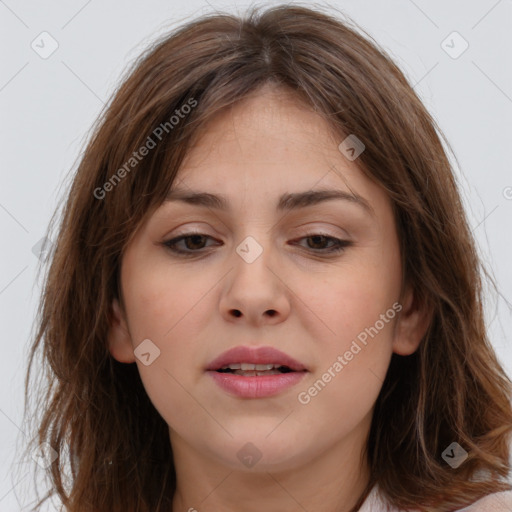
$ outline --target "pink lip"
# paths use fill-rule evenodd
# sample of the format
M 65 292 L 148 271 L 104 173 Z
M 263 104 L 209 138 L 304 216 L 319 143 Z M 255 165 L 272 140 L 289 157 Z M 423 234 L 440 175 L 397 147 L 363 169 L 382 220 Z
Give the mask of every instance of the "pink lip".
M 206 370 L 217 370 L 230 364 L 241 363 L 264 364 L 277 364 L 287 366 L 291 369 L 298 372 L 306 370 L 305 366 L 286 354 L 270 346 L 256 347 L 251 347 L 239 346 L 225 352 L 215 359 L 207 366 Z
M 207 374 L 211 376 L 218 385 L 227 392 L 232 395 L 243 398 L 262 398 L 275 395 L 296 384 L 306 375 L 307 371 L 285 373 L 277 375 L 247 377 L 226 373 L 220 373 L 216 371 L 208 371 Z
M 223 353 L 209 364 L 206 371 L 223 390 L 232 395 L 243 398 L 261 398 L 275 395 L 298 383 L 308 371 L 302 364 L 286 354 L 272 347 L 246 347 L 240 346 Z M 265 376 L 252 376 L 248 377 L 234 374 L 216 372 L 220 368 L 235 363 L 272 364 L 286 366 L 295 371 L 280 374 Z

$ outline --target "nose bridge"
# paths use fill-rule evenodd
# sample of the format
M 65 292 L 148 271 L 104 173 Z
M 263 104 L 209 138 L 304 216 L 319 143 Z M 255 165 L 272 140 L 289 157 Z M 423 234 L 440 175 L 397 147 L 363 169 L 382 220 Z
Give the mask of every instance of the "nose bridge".
M 268 234 L 263 234 L 259 232 L 252 235 L 247 235 L 236 247 L 235 251 L 238 255 L 246 264 L 251 265 L 258 260 L 260 260 L 260 264 L 267 259 L 270 242 Z M 267 255 L 263 258 L 261 257 L 264 253 Z
M 272 234 L 266 226 L 260 224 L 260 228 L 254 229 L 250 228 L 245 231 L 246 235 L 235 247 L 236 258 L 235 259 L 235 279 L 243 281 L 243 286 L 247 285 L 249 280 L 252 291 L 252 297 L 257 294 L 256 290 L 258 289 L 265 295 L 273 296 L 276 292 L 274 280 L 277 272 L 271 262 L 275 260 L 274 255 L 275 249 Z
M 275 219 L 265 213 L 261 209 L 255 209 L 255 206 L 244 201 L 240 209 L 240 214 L 237 220 L 237 227 L 235 232 L 240 241 L 234 246 L 236 254 L 246 263 L 251 265 L 258 261 L 261 265 L 261 260 L 267 261 L 274 244 L 273 242 L 274 234 L 273 226 L 275 225 Z

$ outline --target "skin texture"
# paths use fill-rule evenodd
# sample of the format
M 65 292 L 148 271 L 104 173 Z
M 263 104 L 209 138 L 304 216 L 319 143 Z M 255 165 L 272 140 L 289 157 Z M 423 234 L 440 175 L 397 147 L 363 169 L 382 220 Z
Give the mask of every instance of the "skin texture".
M 319 512 L 348 511 L 355 504 L 369 478 L 367 465 L 361 461 L 374 407 L 393 352 L 406 356 L 416 351 L 429 322 L 426 313 L 416 307 L 410 289 L 401 294 L 401 258 L 389 197 L 337 149 L 342 139 L 335 137 L 324 120 L 281 90 L 267 87 L 215 118 L 188 154 L 173 187 L 227 195 L 231 211 L 225 212 L 173 201 L 161 205 L 137 233 L 122 258 L 121 279 L 124 310 L 115 299 L 109 339 L 110 354 L 120 362 L 136 363 L 148 396 L 168 425 L 177 474 L 177 488 L 172 511 L 237 511 L 242 503 L 246 512 L 260 510 L 295 512 L 302 507 Z M 300 361 L 310 370 L 299 384 L 271 398 L 246 399 L 229 396 L 204 372 L 206 365 L 225 350 L 241 345 L 271 345 Z M 402 306 L 401 313 L 388 322 L 308 404 L 298 402 L 298 394 L 312 386 L 350 347 L 357 335 L 371 326 L 397 302 Z M 286 213 L 274 211 L 280 194 L 298 192 L 320 188 L 331 188 L 360 194 L 372 205 L 374 216 L 351 201 L 333 200 Z M 178 243 L 178 248 L 198 253 L 192 257 L 179 257 L 161 243 L 193 230 L 212 238 Z M 248 235 L 254 238 L 264 250 L 256 260 L 248 264 L 235 250 Z M 147 338 L 162 351 L 148 367 L 134 356 L 134 349 Z M 236 454 L 250 441 L 261 452 L 261 458 L 251 469 L 242 465 Z M 325 254 L 332 242 L 307 238 L 318 233 L 353 242 L 340 253 Z

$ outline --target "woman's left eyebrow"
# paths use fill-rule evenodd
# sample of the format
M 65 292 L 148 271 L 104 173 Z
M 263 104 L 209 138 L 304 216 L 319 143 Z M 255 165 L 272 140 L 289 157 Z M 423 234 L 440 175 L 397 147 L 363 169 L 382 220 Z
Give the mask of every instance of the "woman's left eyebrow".
M 374 210 L 368 201 L 363 197 L 357 194 L 335 189 L 319 189 L 301 192 L 291 193 L 286 193 L 281 195 L 276 207 L 277 212 L 289 211 L 312 206 L 328 201 L 337 200 L 347 201 L 359 206 L 367 213 L 374 217 L 376 216 Z M 179 201 L 188 204 L 210 208 L 225 211 L 231 210 L 228 198 L 222 194 L 219 195 L 201 191 L 196 191 L 189 189 L 175 189 L 170 191 L 165 200 L 167 202 Z

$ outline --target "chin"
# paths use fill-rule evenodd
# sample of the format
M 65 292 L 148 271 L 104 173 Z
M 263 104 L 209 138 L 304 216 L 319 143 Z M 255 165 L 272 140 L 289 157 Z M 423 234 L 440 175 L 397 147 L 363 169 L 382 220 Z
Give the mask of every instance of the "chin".
M 276 432 L 269 434 L 273 429 L 267 429 L 263 431 L 254 431 L 246 430 L 244 435 L 235 436 L 218 449 L 211 447 L 213 453 L 222 463 L 234 470 L 251 472 L 280 471 L 292 470 L 305 461 L 306 457 L 304 444 L 293 435 L 284 431 L 280 433 Z

